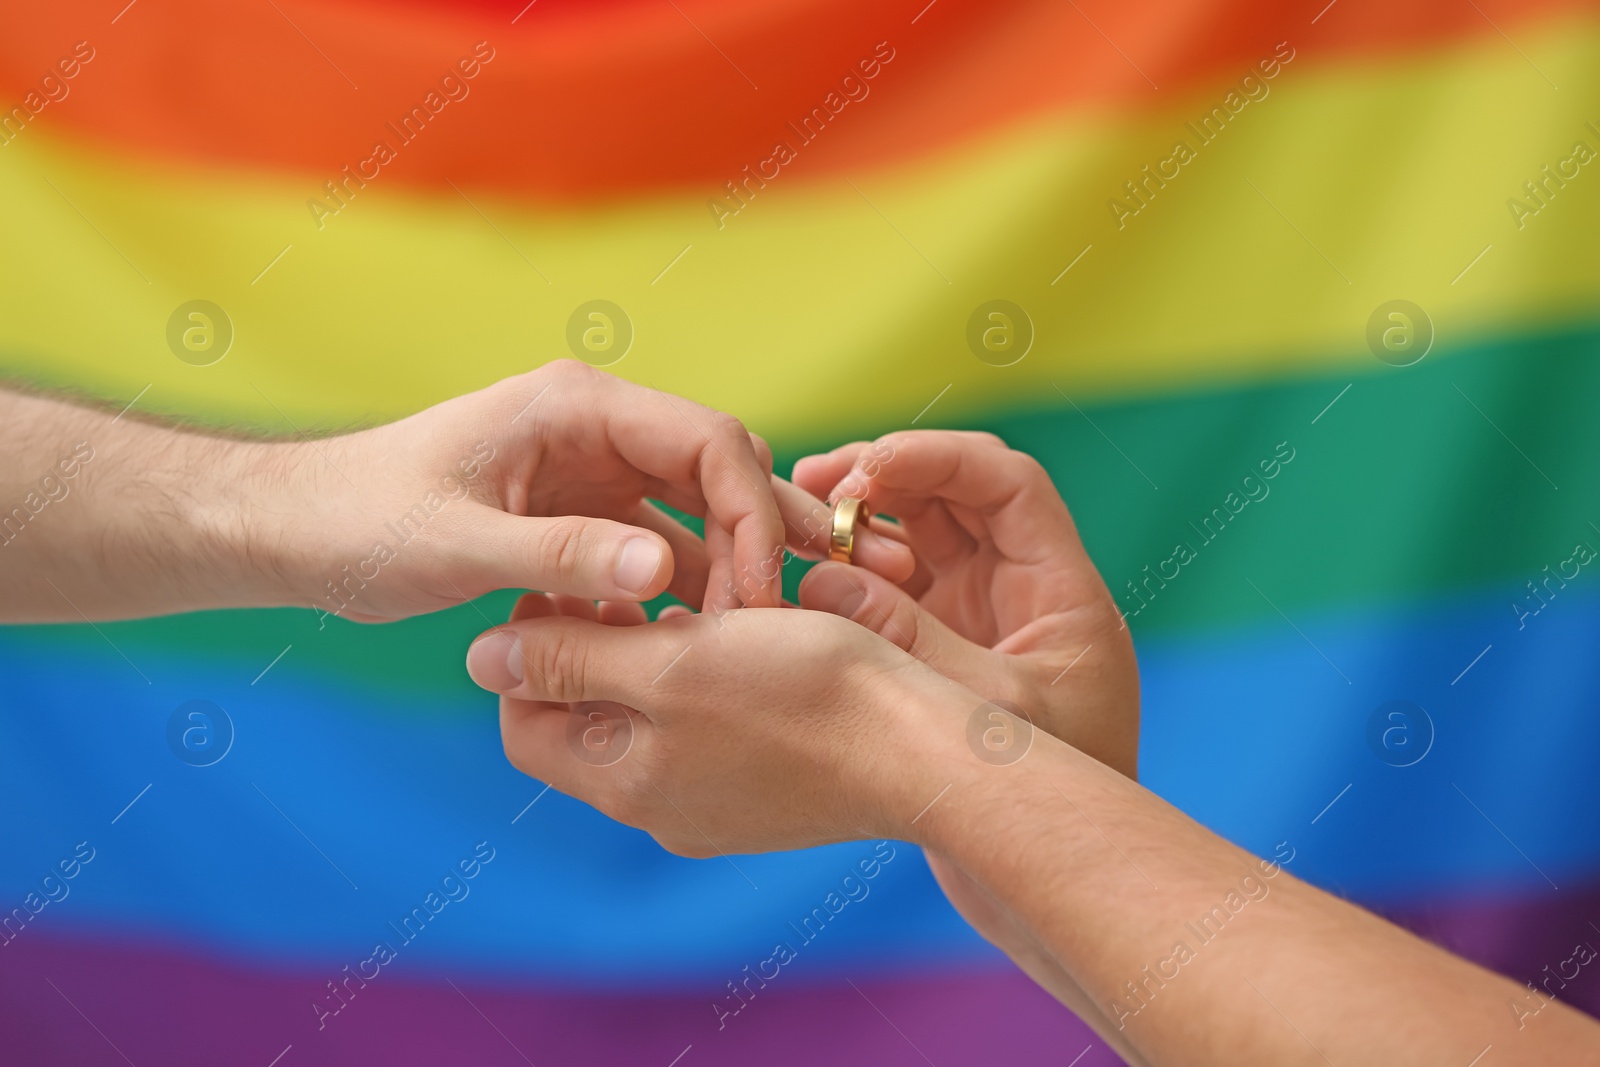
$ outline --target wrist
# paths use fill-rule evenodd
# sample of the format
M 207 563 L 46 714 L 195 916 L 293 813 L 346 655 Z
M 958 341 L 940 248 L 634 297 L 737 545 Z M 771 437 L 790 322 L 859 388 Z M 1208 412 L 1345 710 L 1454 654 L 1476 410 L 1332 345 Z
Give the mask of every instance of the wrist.
M 885 835 L 927 847 L 935 846 L 933 828 L 944 820 L 933 817 L 955 795 L 964 794 L 981 765 L 966 743 L 967 722 L 973 711 L 983 703 L 982 698 L 919 662 L 902 670 L 885 671 L 877 681 L 881 718 L 888 725 L 880 746 L 875 749 L 870 776 Z
M 260 607 L 303 606 L 307 598 L 304 577 L 310 558 L 308 532 L 301 529 L 311 521 L 304 511 L 307 446 L 296 442 L 267 442 L 184 435 L 180 444 L 186 459 L 174 474 L 192 484 L 173 487 L 165 496 L 177 521 L 172 546 L 179 558 L 170 563 L 176 573 L 188 573 L 199 598 L 209 607 Z
M 883 809 L 889 813 L 889 834 L 964 863 L 986 864 L 995 848 L 1007 853 L 1026 844 L 1010 829 L 1028 824 L 1040 810 L 1071 809 L 1064 789 L 1071 793 L 1083 775 L 1124 779 L 1075 749 L 919 663 L 915 673 L 902 671 L 888 684 L 892 741 L 886 761 L 896 769 L 885 783 Z

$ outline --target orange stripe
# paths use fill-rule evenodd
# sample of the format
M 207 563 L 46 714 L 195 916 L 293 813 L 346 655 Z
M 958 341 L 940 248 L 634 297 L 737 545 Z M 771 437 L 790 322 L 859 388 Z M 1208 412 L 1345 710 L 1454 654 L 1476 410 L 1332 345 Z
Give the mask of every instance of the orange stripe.
M 511 23 L 521 3 L 482 0 L 467 10 L 419 3 L 400 7 L 279 0 L 274 5 L 177 0 L 133 6 L 109 24 L 125 0 L 99 0 L 105 22 L 87 20 L 75 5 L 33 4 L 0 38 L 0 101 L 19 101 L 77 40 L 88 39 L 97 56 L 35 120 L 133 153 L 200 163 L 304 171 L 319 182 L 368 157 L 377 139 L 401 146 L 385 124 L 408 112 L 478 40 L 489 40 L 496 58 L 385 171 L 384 182 L 446 188 L 446 181 L 544 201 L 582 202 L 678 187 L 709 196 L 747 165 L 769 158 L 776 140 L 799 141 L 788 126 L 817 107 L 878 41 L 888 40 L 896 56 L 803 157 L 810 175 L 845 174 L 935 150 L 1046 109 L 1157 106 L 1201 83 L 1236 79 L 1286 39 L 1306 64 L 1358 53 L 1410 52 L 1466 35 L 1486 35 L 1557 11 L 1594 8 L 1593 0 L 1479 0 L 1486 15 L 1458 0 L 1340 0 L 1311 25 L 1319 3 L 1290 12 L 1274 0 L 1157 0 L 1138 6 L 1103 0 L 1025 0 L 1000 7 L 975 0 L 901 0 L 892 9 L 848 0 L 789 0 L 753 5 L 716 0 L 588 5 L 542 0 Z

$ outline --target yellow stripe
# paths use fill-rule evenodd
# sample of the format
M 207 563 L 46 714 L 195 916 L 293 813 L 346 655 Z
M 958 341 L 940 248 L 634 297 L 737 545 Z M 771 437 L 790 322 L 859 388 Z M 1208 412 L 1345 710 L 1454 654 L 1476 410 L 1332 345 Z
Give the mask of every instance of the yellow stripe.
M 1153 116 L 1053 116 L 917 165 L 809 184 L 805 152 L 720 232 L 695 191 L 586 214 L 542 212 L 473 192 L 423 195 L 377 179 L 319 232 L 304 202 L 319 191 L 309 179 L 133 163 L 52 140 L 43 121 L 0 152 L 0 192 L 8 206 L 0 360 L 8 371 L 125 400 L 150 385 L 140 407 L 286 428 L 388 418 L 566 354 L 566 319 L 582 301 L 607 298 L 630 312 L 637 339 L 614 371 L 731 410 L 779 438 L 905 425 L 949 385 L 921 426 L 992 406 L 1055 398 L 1052 383 L 1076 399 L 1348 367 L 1351 373 L 1390 372 L 1367 352 L 1363 334 L 1372 309 L 1389 298 L 1409 298 L 1431 313 L 1442 349 L 1485 330 L 1537 329 L 1592 307 L 1600 290 L 1600 161 L 1588 166 L 1519 232 L 1505 202 L 1581 139 L 1599 151 L 1600 28 L 1588 22 L 1524 30 L 1517 50 L 1496 36 L 1422 60 L 1404 55 L 1380 65 L 1314 68 L 1312 43 L 1229 128 L 1119 232 L 1105 203 L 1143 165 L 1161 159 L 1222 90 L 1196 94 Z M 963 334 L 975 305 L 1004 297 L 1029 310 L 1038 339 L 1020 364 L 996 369 L 969 353 Z M 209 368 L 180 363 L 164 341 L 168 314 L 195 297 L 226 307 L 238 334 L 229 356 Z

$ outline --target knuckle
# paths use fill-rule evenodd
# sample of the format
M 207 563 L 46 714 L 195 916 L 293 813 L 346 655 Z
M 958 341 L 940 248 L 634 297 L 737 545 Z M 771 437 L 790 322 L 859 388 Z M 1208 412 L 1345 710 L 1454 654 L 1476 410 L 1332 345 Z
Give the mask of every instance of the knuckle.
M 1034 456 L 1028 453 L 1019 451 L 1012 451 L 1008 454 L 1013 457 L 1013 461 L 1026 477 L 1048 479 L 1048 472 L 1042 463 Z
M 598 376 L 600 372 L 590 365 L 573 357 L 565 357 L 547 363 L 536 372 L 555 380 L 588 380 Z
M 746 442 L 750 440 L 751 436 L 741 420 L 728 413 L 718 412 L 713 415 L 712 427 L 714 435 L 721 438 L 741 442 Z
M 526 665 L 535 672 L 534 676 L 542 679 L 542 686 L 548 699 L 558 702 L 573 703 L 584 699 L 586 671 L 584 642 L 567 626 L 549 627 L 536 641 L 524 640 L 523 652 Z
M 546 525 L 532 548 L 534 574 L 570 578 L 579 572 L 589 554 L 584 524 L 563 520 Z
M 587 364 L 573 358 L 564 358 L 551 361 L 502 380 L 492 387 L 501 391 L 505 403 L 513 415 L 520 415 L 529 406 L 529 402 L 546 390 L 558 386 L 560 392 L 575 391 L 584 383 L 591 382 L 600 373 Z M 532 420 L 533 428 L 541 426 L 544 420 Z M 519 425 L 529 423 L 524 418 Z
M 1029 453 L 1018 451 L 1008 451 L 1006 460 L 1017 483 L 1023 485 L 1053 485 L 1048 471 L 1040 461 Z

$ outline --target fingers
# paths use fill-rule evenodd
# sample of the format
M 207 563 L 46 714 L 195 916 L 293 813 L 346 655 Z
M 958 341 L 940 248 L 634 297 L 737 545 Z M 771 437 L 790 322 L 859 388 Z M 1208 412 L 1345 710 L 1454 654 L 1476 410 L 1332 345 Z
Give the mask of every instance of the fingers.
M 558 613 L 554 602 L 546 594 L 534 592 L 522 595 L 514 606 L 508 621 L 514 622 L 526 619 L 547 617 Z
M 820 500 L 826 500 L 854 465 L 856 456 L 867 447 L 867 442 L 855 442 L 837 447 L 830 452 L 803 457 L 794 464 L 791 477 L 794 484 Z
M 764 471 L 770 476 L 773 471 L 773 455 L 770 447 L 763 437 L 754 433 L 749 434 L 753 448 Z
M 607 436 L 619 455 L 641 472 L 684 490 L 692 490 L 705 501 L 708 525 L 714 523 L 732 534 L 732 568 L 753 578 L 747 606 L 773 606 L 779 602 L 781 585 L 777 577 L 761 578 L 762 562 L 780 553 L 784 542 L 783 523 L 770 486 L 770 452 L 753 438 L 737 419 L 675 396 L 608 377 L 602 410 Z
M 754 572 L 736 573 L 736 564 L 732 550 L 733 536 L 718 524 L 708 521 L 704 527 L 706 548 L 710 562 L 702 610 L 713 613 L 738 607 L 748 597 L 757 597 L 770 575 Z M 764 560 L 762 566 L 775 570 L 781 568 L 781 556 Z
M 855 442 L 837 447 L 829 453 L 804 458 L 796 463 L 794 471 L 797 482 L 803 478 L 807 488 L 821 498 L 832 501 L 845 497 L 869 498 L 870 481 L 885 462 L 894 457 L 893 435 L 872 442 Z M 993 437 L 984 434 L 967 436 Z
M 599 621 L 598 604 L 590 599 L 562 594 L 557 594 L 549 597 L 560 617 L 582 619 L 588 621 Z
M 960 533 L 991 540 L 1007 558 L 1026 563 L 1060 562 L 1064 549 L 1076 559 L 1085 555 L 1065 503 L 1044 468 L 1030 456 L 1011 449 L 992 434 L 948 431 L 908 431 L 891 434 L 858 451 L 839 484 L 862 487 L 873 507 L 917 526 L 919 547 L 926 531 L 956 545 Z M 835 472 L 840 456 L 838 452 L 806 468 L 808 478 Z
M 557 616 L 580 618 L 615 626 L 640 625 L 648 620 L 644 606 L 631 602 L 594 602 L 566 595 L 552 596 L 541 593 L 528 593 L 519 598 L 509 617 L 509 622 Z
M 594 769 L 584 765 L 571 750 L 572 719 L 577 710 L 565 706 L 504 698 L 500 700 L 502 741 L 507 757 L 518 770 L 561 791 L 600 806 L 607 782 L 583 771 Z
M 673 574 L 674 556 L 666 539 L 656 532 L 607 520 L 580 516 L 524 517 L 485 507 L 482 528 L 463 551 L 475 557 L 490 588 L 522 587 L 567 594 L 592 600 L 647 600 L 665 591 Z
M 799 586 L 801 607 L 825 611 L 848 618 L 883 637 L 935 669 L 967 686 L 979 689 L 993 671 L 988 651 L 956 634 L 893 583 L 873 573 L 827 561 L 813 568 Z
M 658 533 L 667 541 L 672 553 L 672 571 L 667 591 L 688 603 L 698 606 L 702 603 L 708 579 L 709 565 L 706 545 L 694 532 L 647 501 L 641 503 L 632 520 L 635 525 Z
M 873 444 L 876 451 L 859 454 L 843 482 L 862 482 L 877 508 L 911 519 L 918 509 L 895 509 L 890 502 L 912 505 L 939 499 L 986 513 L 1000 510 L 1023 493 L 1034 499 L 1044 496 L 1059 503 L 1059 498 L 1042 467 L 1028 455 L 1009 449 L 991 434 L 945 431 L 911 431 L 892 434 Z
M 598 621 L 603 624 L 613 626 L 635 626 L 645 624 L 648 620 L 647 613 L 642 605 L 629 602 L 603 602 L 598 605 Z
M 505 624 L 478 637 L 467 653 L 467 671 L 480 687 L 520 700 L 562 703 L 609 700 L 638 708 L 657 678 L 683 650 L 688 641 L 685 630 L 694 623 L 687 621 L 652 625 L 607 625 L 599 621 L 563 615 L 525 619 Z
M 609 741 L 620 716 L 629 720 L 629 726 L 640 725 L 641 716 L 617 704 L 571 703 L 521 699 L 507 695 L 500 700 L 501 733 L 507 756 L 519 770 L 610 811 L 606 798 L 618 784 L 592 773 L 614 761 L 581 758 L 574 748 L 574 716 L 594 716 L 601 707 L 599 726 L 583 726 L 575 737 L 586 749 L 593 731 L 600 730 Z M 645 623 L 645 608 L 633 602 L 592 602 L 569 596 L 529 593 L 519 599 L 510 616 L 511 622 L 559 619 L 573 619 L 605 626 L 631 627 Z M 514 628 L 501 627 L 482 635 L 469 654 L 469 670 L 490 679 L 503 663 L 510 674 L 509 656 L 522 654 L 523 646 Z M 625 741 L 630 748 L 636 740 L 630 729 Z
M 948 566 L 970 555 L 976 544 L 975 539 L 953 518 L 944 502 L 931 502 L 917 510 L 914 540 L 906 528 L 880 522 L 875 531 L 896 540 L 915 542 L 916 573 L 899 583 L 916 597 L 926 590 L 931 578 L 929 567 L 936 569 Z M 856 469 L 859 461 L 863 470 L 874 470 L 893 454 L 891 446 L 876 445 L 858 441 L 838 447 L 827 453 L 803 457 L 793 467 L 793 480 L 809 493 L 821 499 L 836 499 L 842 496 L 866 496 L 870 486 Z M 877 500 L 868 504 L 878 509 Z
M 772 482 L 775 497 L 784 516 L 789 545 L 797 554 L 809 559 L 826 559 L 830 553 L 833 510 L 832 505 L 824 503 L 814 494 L 782 479 L 774 478 Z M 910 578 L 915 568 L 915 556 L 901 538 L 884 535 L 869 526 L 858 527 L 852 559 L 854 563 L 898 582 Z
M 730 531 L 736 568 L 755 574 L 760 560 L 782 550 L 782 523 L 768 483 L 772 456 L 765 442 L 747 432 L 737 419 L 676 396 L 614 377 L 574 359 L 549 362 L 502 392 L 513 421 L 532 410 L 528 431 L 544 437 L 549 451 L 590 460 L 613 478 L 627 482 L 634 473 L 646 493 Z M 777 604 L 781 586 L 775 579 L 757 582 L 750 606 Z M 583 468 L 539 473 L 544 480 L 580 482 L 590 471 Z M 658 526 L 635 519 L 660 534 Z

